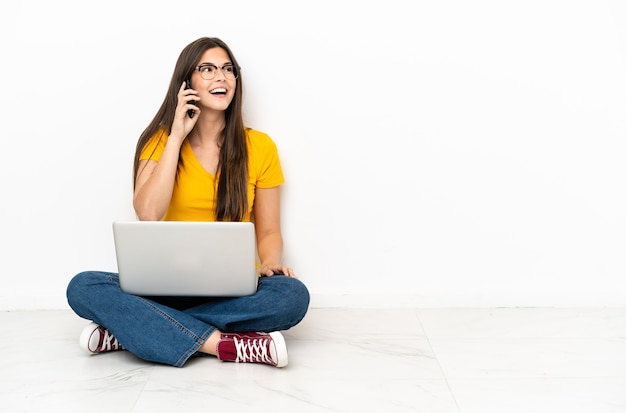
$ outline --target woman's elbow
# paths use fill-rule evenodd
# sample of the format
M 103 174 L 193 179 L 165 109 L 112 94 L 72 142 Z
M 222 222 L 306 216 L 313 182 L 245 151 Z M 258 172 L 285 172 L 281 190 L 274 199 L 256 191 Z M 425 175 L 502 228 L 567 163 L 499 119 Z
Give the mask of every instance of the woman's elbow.
M 155 210 L 138 204 L 136 201 L 133 205 L 137 218 L 141 221 L 158 221 L 162 219 L 164 215 L 164 213 Z

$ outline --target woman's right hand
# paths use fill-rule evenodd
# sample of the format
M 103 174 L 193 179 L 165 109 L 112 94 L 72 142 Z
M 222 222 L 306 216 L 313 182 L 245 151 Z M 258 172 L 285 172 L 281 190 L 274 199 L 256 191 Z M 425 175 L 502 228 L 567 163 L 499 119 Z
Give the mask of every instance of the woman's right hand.
M 194 89 L 186 88 L 186 82 L 183 82 L 178 92 L 178 101 L 172 126 L 170 133 L 169 139 L 179 139 L 182 145 L 182 142 L 192 130 L 198 120 L 200 111 L 198 107 L 190 102 L 200 100 L 197 93 Z M 188 110 L 195 110 L 195 115 L 192 119 L 188 115 Z

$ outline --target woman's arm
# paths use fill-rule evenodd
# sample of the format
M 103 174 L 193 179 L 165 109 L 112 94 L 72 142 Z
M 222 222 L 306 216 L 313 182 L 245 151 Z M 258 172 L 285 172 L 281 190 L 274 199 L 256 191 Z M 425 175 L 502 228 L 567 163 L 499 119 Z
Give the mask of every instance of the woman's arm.
M 147 220 L 154 221 L 162 219 L 170 203 L 178 164 L 180 145 L 168 138 L 168 141 L 158 162 L 151 160 L 144 160 L 140 161 L 137 174 L 133 199 L 133 205 L 139 220 L 145 221 Z
M 135 189 L 133 199 L 133 205 L 139 220 L 161 220 L 165 214 L 170 203 L 176 175 L 181 145 L 198 120 L 198 116 L 193 119 L 187 116 L 186 104 L 191 99 L 198 99 L 196 90 L 186 89 L 183 82 L 178 93 L 178 104 L 176 109 L 175 118 L 163 152 L 158 162 L 151 160 L 144 160 L 140 161 L 135 179 Z
M 280 187 L 272 188 L 256 188 L 254 211 L 254 218 L 257 241 L 257 248 L 261 265 L 261 274 L 268 276 L 280 274 L 294 277 L 295 275 L 292 269 L 282 265 L 283 241 L 281 232 L 280 217 Z

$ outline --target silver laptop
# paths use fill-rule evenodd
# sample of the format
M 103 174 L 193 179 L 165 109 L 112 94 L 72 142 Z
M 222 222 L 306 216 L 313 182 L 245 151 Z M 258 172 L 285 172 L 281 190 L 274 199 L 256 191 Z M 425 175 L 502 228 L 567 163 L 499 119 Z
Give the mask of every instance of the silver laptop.
M 116 256 L 121 287 L 123 291 L 137 295 L 154 296 L 197 296 L 226 297 L 250 295 L 256 292 L 258 279 L 256 265 L 256 242 L 253 222 L 192 222 L 170 221 L 114 221 L 113 228 Z

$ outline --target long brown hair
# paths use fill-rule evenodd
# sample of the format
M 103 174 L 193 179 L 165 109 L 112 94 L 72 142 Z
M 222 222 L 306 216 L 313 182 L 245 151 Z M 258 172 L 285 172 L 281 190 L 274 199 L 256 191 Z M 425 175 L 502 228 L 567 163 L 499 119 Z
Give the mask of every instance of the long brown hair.
M 173 121 L 178 100 L 177 95 L 181 84 L 190 77 L 205 51 L 212 48 L 221 48 L 227 53 L 232 64 L 238 69 L 239 75 L 236 80 L 235 94 L 231 103 L 225 112 L 225 125 L 220 137 L 220 153 L 217 171 L 218 181 L 216 207 L 215 213 L 217 221 L 242 221 L 248 210 L 247 182 L 248 178 L 248 158 L 246 140 L 246 132 L 244 127 L 242 111 L 243 93 L 243 82 L 240 68 L 230 48 L 221 39 L 214 37 L 204 37 L 196 40 L 185 47 L 179 55 L 164 101 L 154 118 L 141 135 L 137 143 L 134 159 L 133 176 L 134 184 L 139 170 L 139 158 L 142 150 L 150 138 L 161 129 L 169 135 Z

